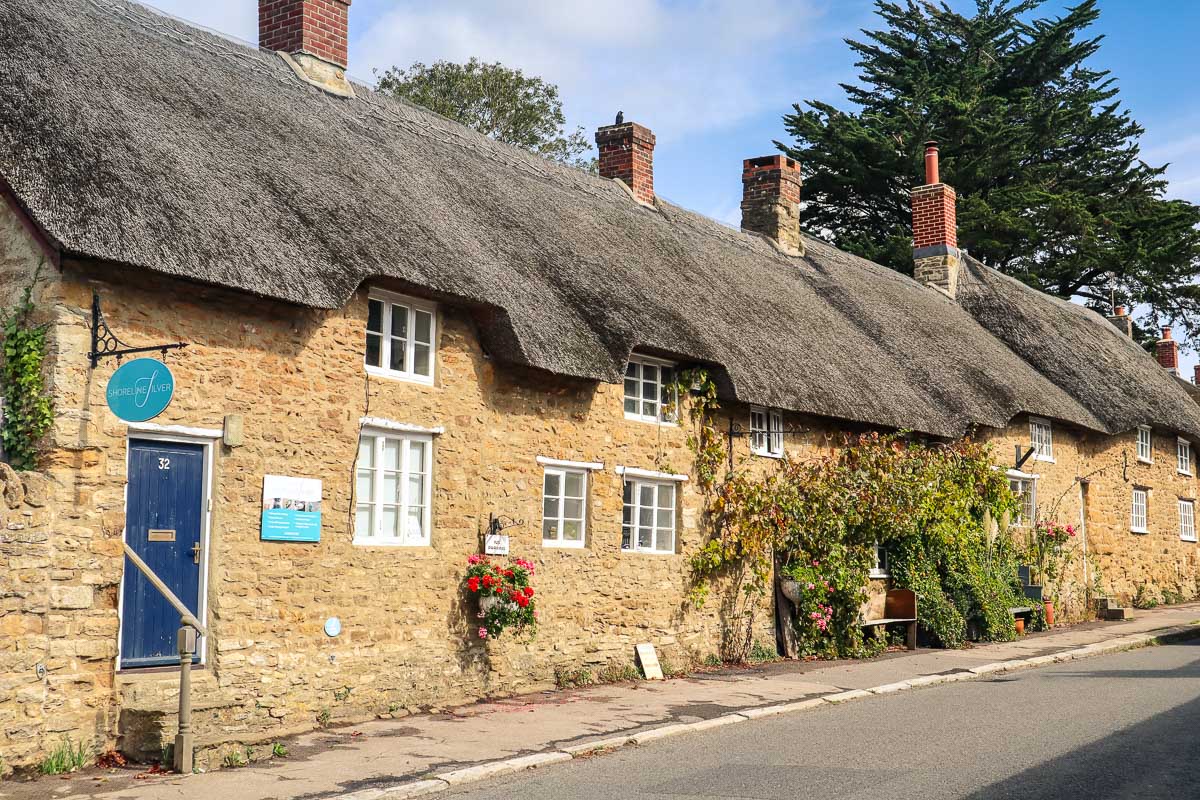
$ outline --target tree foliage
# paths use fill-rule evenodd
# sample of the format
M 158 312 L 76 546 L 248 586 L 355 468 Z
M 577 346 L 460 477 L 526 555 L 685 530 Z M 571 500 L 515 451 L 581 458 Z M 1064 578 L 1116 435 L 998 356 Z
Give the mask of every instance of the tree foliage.
M 1041 0 L 976 0 L 975 13 L 963 16 L 942 3 L 876 0 L 883 27 L 846 42 L 858 58 L 859 84 L 842 86 L 853 108 L 847 111 L 817 100 L 797 105 L 784 121 L 793 144 L 776 143 L 805 166 L 805 226 L 842 248 L 903 271 L 912 271 L 909 189 L 922 181 L 923 142 L 941 142 L 941 176 L 958 191 L 959 243 L 979 259 L 1039 289 L 1064 298 L 1075 297 L 1106 311 L 1111 301 L 1150 309 L 1143 326 L 1172 320 L 1200 333 L 1200 227 L 1200 208 L 1185 201 L 1165 199 L 1165 166 L 1149 166 L 1140 159 L 1138 140 L 1144 130 L 1120 104 L 1115 77 L 1094 65 L 1102 38 L 1087 31 L 1100 15 L 1096 0 L 1085 0 L 1055 19 L 1035 16 Z
M 499 63 L 484 63 L 473 57 L 465 65 L 441 60 L 430 65 L 418 62 L 406 69 L 394 67 L 379 75 L 378 90 L 410 101 L 470 127 L 496 140 L 516 146 L 551 160 L 594 171 L 596 161 L 589 155 L 592 147 L 582 127 L 568 133 L 558 86 Z

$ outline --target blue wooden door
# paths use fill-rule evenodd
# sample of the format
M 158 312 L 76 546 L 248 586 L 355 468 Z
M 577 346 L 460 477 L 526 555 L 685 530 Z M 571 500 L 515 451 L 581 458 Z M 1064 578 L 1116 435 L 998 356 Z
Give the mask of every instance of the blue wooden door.
M 126 542 L 193 613 L 199 616 L 204 479 L 204 452 L 200 445 L 130 439 L 128 487 L 126 506 Z M 123 667 L 153 666 L 178 663 L 177 636 L 181 616 L 126 557 L 122 606 L 121 661 Z

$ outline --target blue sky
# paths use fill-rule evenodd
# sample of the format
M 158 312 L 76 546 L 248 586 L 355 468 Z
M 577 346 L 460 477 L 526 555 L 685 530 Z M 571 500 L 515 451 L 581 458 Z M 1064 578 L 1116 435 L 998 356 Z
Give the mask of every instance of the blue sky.
M 617 110 L 653 129 L 657 137 L 655 186 L 660 195 L 714 218 L 737 224 L 741 159 L 773 152 L 772 140 L 785 138 L 781 117 L 798 101 L 814 98 L 845 105 L 838 83 L 855 81 L 854 59 L 842 39 L 878 25 L 871 0 L 404 0 L 354 0 L 351 10 L 350 73 L 369 82 L 374 70 L 420 61 L 481 59 L 502 61 L 559 84 L 571 122 L 590 130 L 611 122 Z M 1112 70 L 1120 84 L 1122 101 L 1145 127 L 1143 155 L 1152 164 L 1169 163 L 1170 194 L 1200 203 L 1200 0 L 1101 0 L 1102 16 L 1094 31 L 1107 37 L 1093 63 Z M 152 6 L 253 43 L 257 37 L 256 0 L 153 0 Z M 1049 0 L 1042 12 L 1055 14 L 1068 4 Z M 951 0 L 952 7 L 968 11 L 974 0 Z

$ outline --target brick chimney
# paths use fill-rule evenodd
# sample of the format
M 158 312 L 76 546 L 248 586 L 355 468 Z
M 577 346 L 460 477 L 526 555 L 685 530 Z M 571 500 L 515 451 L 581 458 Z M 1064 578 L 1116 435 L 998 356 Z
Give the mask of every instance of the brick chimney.
M 639 202 L 652 206 L 655 195 L 653 181 L 653 153 L 655 145 L 655 135 L 647 128 L 634 122 L 624 122 L 602 127 L 597 130 L 595 137 L 599 152 L 599 173 L 602 178 L 619 179 L 628 187 Z
M 1172 339 L 1172 331 L 1170 327 L 1162 327 L 1162 337 L 1156 344 L 1156 355 L 1159 365 L 1173 374 L 1178 375 L 1179 358 L 1177 341 Z
M 1193 366 L 1193 376 L 1192 383 L 1195 385 L 1200 386 L 1200 363 Z
M 280 52 L 301 78 L 335 94 L 352 95 L 352 91 L 344 75 L 348 62 L 348 16 L 351 0 L 259 0 L 259 48 Z
M 925 152 L 925 184 L 914 188 L 911 193 L 913 220 L 913 238 L 914 276 L 918 281 L 942 290 L 953 298 L 956 294 L 961 255 L 957 247 L 956 216 L 956 193 L 952 188 L 940 182 L 937 142 L 927 142 Z
M 741 229 L 767 236 L 787 251 L 802 255 L 804 250 L 800 232 L 800 201 L 801 179 L 799 164 L 794 160 L 781 154 L 744 160 L 742 179 L 743 183 L 742 216 Z
M 1132 337 L 1132 320 L 1129 314 L 1126 306 L 1119 305 L 1114 308 L 1113 314 L 1107 317 L 1108 321 L 1112 324 L 1122 333 L 1127 336 Z

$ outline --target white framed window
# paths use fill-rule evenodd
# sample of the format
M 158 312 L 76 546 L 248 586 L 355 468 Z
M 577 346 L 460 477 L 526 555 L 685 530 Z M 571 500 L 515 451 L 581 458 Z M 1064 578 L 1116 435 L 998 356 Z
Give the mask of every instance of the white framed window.
M 1020 527 L 1026 527 L 1032 524 L 1036 517 L 1036 477 L 1022 473 L 1010 472 L 1008 476 L 1010 489 L 1017 498 L 1018 502 L 1018 510 L 1011 524 Z
M 430 544 L 432 436 L 420 434 L 366 431 L 360 437 L 356 468 L 355 498 L 356 506 L 354 544 L 378 546 L 424 546 Z
M 436 306 L 428 302 L 372 289 L 368 296 L 368 315 L 365 334 L 365 350 L 364 361 L 368 373 L 431 385 L 434 379 Z
M 1132 492 L 1132 498 L 1131 521 L 1130 525 L 1131 531 L 1139 533 L 1144 533 L 1148 532 L 1148 491 L 1143 488 L 1134 488 Z
M 586 513 L 586 500 L 588 485 L 588 471 L 584 469 L 546 466 L 544 470 L 543 495 L 543 546 L 582 548 L 585 543 Z
M 1181 438 L 1177 438 L 1177 472 L 1190 476 L 1192 475 L 1192 470 L 1190 442 Z
M 674 423 L 677 419 L 678 399 L 674 389 L 675 377 L 675 367 L 671 362 L 640 356 L 632 356 L 628 365 L 624 382 L 624 412 L 625 418 L 654 423 Z
M 1180 498 L 1178 502 L 1180 533 L 1180 538 L 1185 541 L 1196 543 L 1197 539 L 1195 526 L 1194 505 L 1194 501 L 1190 499 L 1184 499 Z
M 874 560 L 873 565 L 869 572 L 869 577 L 877 579 L 886 578 L 890 575 L 888 568 L 886 551 L 880 542 L 877 539 L 874 544 Z
M 783 455 L 784 445 L 782 414 L 777 411 L 760 408 L 752 408 L 750 412 L 750 423 L 751 451 L 757 455 L 779 458 Z
M 1137 430 L 1137 460 L 1146 463 L 1152 463 L 1152 437 L 1151 428 L 1147 426 L 1139 426 Z
M 646 479 L 626 476 L 624 480 L 623 494 L 622 549 L 626 551 L 656 553 L 674 553 L 675 546 L 677 482 Z
M 1031 446 L 1034 451 L 1033 458 L 1037 460 L 1054 462 L 1052 431 L 1050 423 L 1042 419 L 1030 419 L 1030 432 Z

